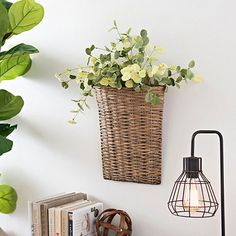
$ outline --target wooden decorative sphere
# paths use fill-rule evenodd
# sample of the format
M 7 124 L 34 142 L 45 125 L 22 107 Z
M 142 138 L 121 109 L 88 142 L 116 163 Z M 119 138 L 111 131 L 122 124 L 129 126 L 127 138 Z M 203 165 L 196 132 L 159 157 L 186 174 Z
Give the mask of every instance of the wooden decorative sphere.
M 112 235 L 121 236 L 131 236 L 132 232 L 132 222 L 129 216 L 125 211 L 113 209 L 108 209 L 104 211 L 98 216 L 98 217 L 96 221 L 96 226 L 97 236 L 108 236 Z M 116 224 L 114 221 L 116 218 Z M 117 221 L 118 218 L 118 223 Z M 116 234 L 113 233 L 115 232 Z

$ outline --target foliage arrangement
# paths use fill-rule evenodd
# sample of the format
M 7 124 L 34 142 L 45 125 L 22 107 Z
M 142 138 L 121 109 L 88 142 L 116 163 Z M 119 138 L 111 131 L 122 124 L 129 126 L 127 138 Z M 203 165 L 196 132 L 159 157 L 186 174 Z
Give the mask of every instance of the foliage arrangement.
M 118 89 L 127 88 L 132 89 L 138 92 L 143 89 L 147 90 L 145 101 L 157 107 L 159 103 L 159 95 L 154 93 L 151 89 L 155 86 L 164 86 L 166 90 L 170 86 L 175 86 L 179 88 L 181 82 L 194 79 L 199 81 L 200 77 L 198 75 L 194 75 L 192 69 L 195 65 L 195 61 L 190 61 L 187 68 L 183 68 L 180 66 L 173 65 L 169 66 L 159 61 L 158 56 L 163 53 L 163 48 L 156 46 L 150 46 L 149 41 L 148 32 L 144 29 L 141 30 L 139 35 L 131 35 L 131 27 L 125 33 L 121 33 L 115 21 L 111 29 L 116 31 L 118 38 L 107 46 L 100 48 L 93 45 L 85 50 L 88 57 L 87 66 L 80 66 L 74 69 L 68 69 L 64 72 L 56 75 L 64 88 L 67 89 L 71 81 L 76 81 L 81 90 L 82 96 L 79 100 L 71 100 L 78 105 L 78 108 L 72 111 L 76 115 L 69 123 L 76 123 L 75 119 L 78 113 L 83 112 L 85 107 L 89 107 L 87 103 L 87 97 L 92 96 L 92 91 L 94 87 L 109 87 Z M 100 53 L 96 53 L 96 51 L 100 51 Z
M 13 36 L 32 29 L 34 27 L 42 21 L 44 14 L 44 8 L 33 0 L 22 0 L 12 3 L 4 0 L 0 0 L 0 49 L 6 42 L 9 39 Z M 0 82 L 7 80 L 12 80 L 27 73 L 31 67 L 32 61 L 29 55 L 40 52 L 35 47 L 21 43 L 15 46 L 9 50 L 0 52 Z M 0 121 L 8 120 L 16 116 L 21 110 L 24 104 L 24 99 L 20 96 L 16 96 L 9 92 L 3 89 L 0 89 Z M 15 189 L 7 185 L 0 185 L 0 213 L 11 213 L 16 209 L 17 195 Z M 0 123 L 0 156 L 12 149 L 13 143 L 14 142 L 7 137 L 17 128 L 17 125 L 12 125 L 8 123 Z

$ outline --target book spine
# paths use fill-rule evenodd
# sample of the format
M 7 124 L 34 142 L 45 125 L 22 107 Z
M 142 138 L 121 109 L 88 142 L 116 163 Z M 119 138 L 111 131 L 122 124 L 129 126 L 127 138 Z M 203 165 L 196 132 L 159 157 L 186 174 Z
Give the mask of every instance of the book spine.
M 39 236 L 42 236 L 42 233 L 41 224 L 42 226 L 41 219 L 42 221 L 41 216 L 41 206 L 42 205 L 38 204 L 37 205 L 38 211 L 37 209 L 38 217 L 38 224 L 39 228 L 38 226 L 39 234 Z
M 59 208 L 55 208 L 55 226 L 56 236 L 61 236 L 61 211 L 60 206 Z
M 82 231 L 81 233 L 80 227 L 78 227 L 79 215 L 78 211 L 82 208 L 78 208 L 80 209 L 73 211 L 72 219 L 72 223 L 73 235 L 77 235 L 77 236 L 81 235 Z
M 48 236 L 48 227 L 46 230 L 45 227 L 42 226 L 47 225 L 48 221 L 48 217 L 47 210 L 45 212 L 45 206 L 43 205 L 41 205 L 41 212 L 40 210 L 41 218 L 41 235 L 44 236 Z
M 33 222 L 34 236 L 40 236 L 39 233 L 39 218 L 38 209 L 38 205 L 35 203 L 33 203 Z
M 65 210 L 63 210 L 61 214 L 62 216 L 62 236 L 68 236 L 68 212 Z
M 48 224 L 49 232 L 49 236 L 55 236 L 55 227 L 54 229 L 55 222 L 54 211 L 55 213 L 55 208 L 50 208 L 48 211 Z
M 73 236 L 73 214 L 74 213 L 70 212 L 68 214 L 68 236 Z
M 28 215 L 29 227 L 29 231 L 31 236 L 34 236 L 34 232 L 33 217 L 33 203 L 32 201 L 28 201 Z

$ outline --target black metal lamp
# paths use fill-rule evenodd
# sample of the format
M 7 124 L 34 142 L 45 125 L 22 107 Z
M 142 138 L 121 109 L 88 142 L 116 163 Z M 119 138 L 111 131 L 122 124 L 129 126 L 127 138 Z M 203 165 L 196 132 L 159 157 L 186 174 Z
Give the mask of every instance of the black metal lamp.
M 186 217 L 193 218 L 204 218 L 213 217 L 217 210 L 219 205 L 216 198 L 212 187 L 209 181 L 203 173 L 202 168 L 202 158 L 194 156 L 195 142 L 195 138 L 197 134 L 214 134 L 218 135 L 220 142 L 220 174 L 221 196 L 221 228 L 222 236 L 225 236 L 225 214 L 224 191 L 224 167 L 223 144 L 223 138 L 222 134 L 218 131 L 214 130 L 200 130 L 195 132 L 192 136 L 191 147 L 191 156 L 189 157 L 183 158 L 183 172 L 175 182 L 174 186 L 171 193 L 168 203 L 168 207 L 171 213 L 176 216 Z

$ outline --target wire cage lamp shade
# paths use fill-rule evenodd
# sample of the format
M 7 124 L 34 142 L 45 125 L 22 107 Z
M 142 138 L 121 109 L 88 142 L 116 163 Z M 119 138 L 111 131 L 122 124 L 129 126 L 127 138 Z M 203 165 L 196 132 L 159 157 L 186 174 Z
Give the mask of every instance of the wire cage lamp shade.
M 211 184 L 202 171 L 202 158 L 196 157 L 187 157 L 183 159 L 183 171 L 174 184 L 168 203 L 168 207 L 170 211 L 173 215 L 184 217 L 197 218 L 204 218 L 213 217 L 217 210 L 219 205 L 216 198 Z
M 210 135 L 214 135 L 218 136 L 219 140 L 220 154 L 220 198 L 221 220 L 221 235 L 225 236 L 225 202 L 224 179 L 224 160 L 223 135 L 219 131 L 215 130 L 197 130 L 192 134 L 191 145 L 191 156 L 183 159 L 183 172 L 175 182 L 168 203 L 168 207 L 170 211 L 173 215 L 184 217 L 195 218 L 204 218 L 213 217 L 218 209 L 219 205 L 217 201 L 212 187 L 209 181 L 203 173 L 202 168 L 202 158 L 198 157 L 195 157 L 194 153 L 195 151 L 195 139 L 197 135 L 202 134 Z

